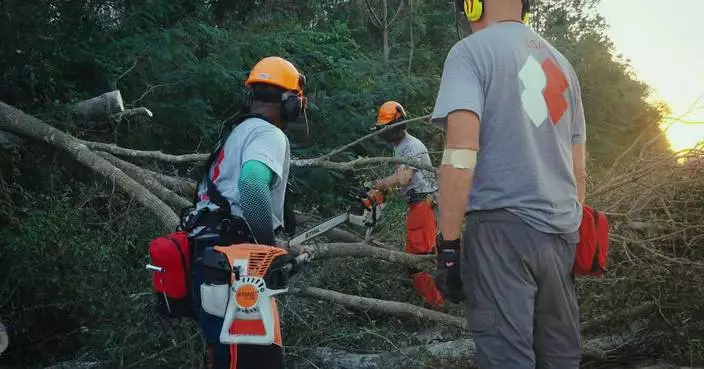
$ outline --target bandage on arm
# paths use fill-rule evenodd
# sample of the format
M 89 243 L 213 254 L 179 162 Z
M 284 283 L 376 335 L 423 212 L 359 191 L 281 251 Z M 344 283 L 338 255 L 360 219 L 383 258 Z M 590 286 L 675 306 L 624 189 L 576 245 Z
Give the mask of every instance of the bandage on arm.
M 259 244 L 274 245 L 275 240 L 274 236 L 272 216 L 272 201 L 270 187 L 273 177 L 273 172 L 264 163 L 254 160 L 249 160 L 243 165 L 238 182 L 238 186 L 240 194 L 239 204 L 242 210 L 244 219 L 246 220 L 254 237 Z
M 449 114 L 447 118 L 447 129 L 445 149 L 448 153 L 439 170 L 439 188 L 440 230 L 445 240 L 452 240 L 460 238 L 460 230 L 472 182 L 474 163 L 476 159 L 476 152 L 479 148 L 479 118 L 474 112 L 459 110 Z

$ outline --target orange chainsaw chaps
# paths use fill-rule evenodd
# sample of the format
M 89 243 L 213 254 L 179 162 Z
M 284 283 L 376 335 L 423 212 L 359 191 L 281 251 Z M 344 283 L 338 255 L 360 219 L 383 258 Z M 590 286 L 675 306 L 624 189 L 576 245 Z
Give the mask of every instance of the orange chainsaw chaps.
M 432 202 L 428 200 L 423 200 L 409 206 L 406 225 L 406 242 L 404 252 L 412 254 L 430 254 L 434 248 L 436 240 L 436 221 L 434 212 Z
M 437 287 L 434 280 L 430 274 L 426 272 L 420 272 L 412 275 L 412 284 L 414 288 L 420 296 L 423 301 L 435 308 L 438 308 L 444 305 L 445 301 L 443 295 Z

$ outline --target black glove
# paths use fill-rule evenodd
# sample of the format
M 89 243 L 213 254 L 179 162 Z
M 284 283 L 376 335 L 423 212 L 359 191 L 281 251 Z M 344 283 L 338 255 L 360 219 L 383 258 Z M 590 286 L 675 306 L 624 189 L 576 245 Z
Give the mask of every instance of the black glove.
M 460 265 L 460 259 L 459 255 L 461 242 L 460 239 L 450 240 L 447 241 L 443 239 L 441 234 L 439 234 L 436 241 L 437 251 L 437 269 L 435 273 L 435 277 L 436 285 L 443 294 L 446 299 L 454 303 L 459 303 L 465 299 L 461 278 Z

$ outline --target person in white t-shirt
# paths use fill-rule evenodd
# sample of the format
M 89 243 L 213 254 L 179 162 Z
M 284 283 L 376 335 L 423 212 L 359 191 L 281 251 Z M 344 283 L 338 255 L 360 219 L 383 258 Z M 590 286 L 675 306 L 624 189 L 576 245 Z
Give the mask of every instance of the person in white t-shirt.
M 284 202 L 289 173 L 290 159 L 290 147 L 288 139 L 282 130 L 286 128 L 288 122 L 293 122 L 304 112 L 306 101 L 302 94 L 306 79 L 290 62 L 278 57 L 266 57 L 256 64 L 246 80 L 248 113 L 233 118 L 231 132 L 222 139 L 212 154 L 197 192 L 195 208 L 191 217 L 193 221 L 189 236 L 193 241 L 192 295 L 198 323 L 205 337 L 208 348 L 205 361 L 207 369 L 283 369 L 282 337 L 277 308 L 273 308 L 276 324 L 273 345 L 225 345 L 218 341 L 224 318 L 206 313 L 201 307 L 200 283 L 205 279 L 203 250 L 210 246 L 243 243 L 252 243 L 276 246 L 275 232 L 284 226 Z

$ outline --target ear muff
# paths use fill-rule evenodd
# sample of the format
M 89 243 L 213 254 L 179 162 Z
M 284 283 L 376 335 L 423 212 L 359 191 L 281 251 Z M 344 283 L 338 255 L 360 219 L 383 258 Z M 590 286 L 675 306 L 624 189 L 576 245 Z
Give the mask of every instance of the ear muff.
M 464 13 L 467 17 L 470 22 L 476 22 L 480 20 L 483 14 L 483 0 L 464 0 L 463 9 Z
M 304 98 L 296 95 L 288 96 L 288 97 L 282 101 L 281 112 L 283 120 L 287 122 L 292 122 L 298 119 L 303 109 L 304 105 Z
M 456 0 L 456 3 L 460 11 L 462 11 L 470 22 L 476 22 L 482 19 L 483 13 L 483 0 Z M 528 23 L 530 19 L 530 4 L 529 0 L 522 0 L 522 10 L 521 17 L 524 24 Z
M 298 119 L 298 118 L 306 107 L 306 98 L 302 96 L 292 95 L 285 98 L 282 102 L 282 117 L 284 121 L 288 122 L 292 122 Z M 303 91 L 305 87 L 306 83 L 306 78 L 304 74 L 300 73 L 298 82 L 300 90 Z
M 528 24 L 530 20 L 530 1 L 528 0 L 523 0 L 522 3 L 522 11 L 521 15 L 522 21 L 524 24 Z

